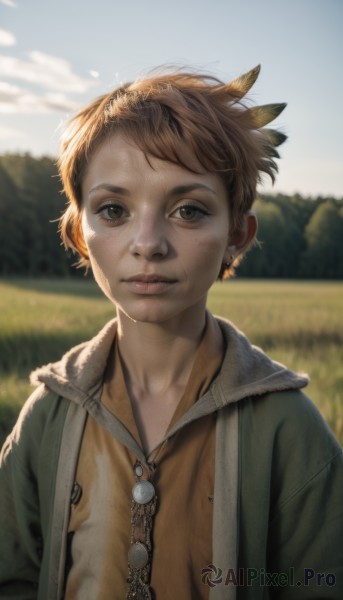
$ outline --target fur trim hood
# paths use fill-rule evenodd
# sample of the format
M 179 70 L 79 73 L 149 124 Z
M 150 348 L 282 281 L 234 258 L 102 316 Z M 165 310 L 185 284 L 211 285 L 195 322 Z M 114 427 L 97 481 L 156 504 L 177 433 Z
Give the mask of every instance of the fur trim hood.
M 252 345 L 246 337 L 232 323 L 218 317 L 214 317 L 220 326 L 226 342 L 226 351 L 222 367 L 219 374 L 212 383 L 217 389 L 215 410 L 232 402 L 236 402 L 247 397 L 258 396 L 268 393 L 278 391 L 304 388 L 308 382 L 308 377 L 304 374 L 298 374 L 288 369 L 280 363 L 272 360 L 259 348 Z M 103 376 L 111 346 L 117 330 L 117 322 L 116 318 L 105 325 L 99 333 L 89 341 L 76 346 L 66 353 L 60 361 L 48 364 L 34 371 L 31 375 L 31 382 L 35 385 L 44 384 L 47 388 L 64 397 L 79 404 L 85 405 L 95 393 L 101 389 Z

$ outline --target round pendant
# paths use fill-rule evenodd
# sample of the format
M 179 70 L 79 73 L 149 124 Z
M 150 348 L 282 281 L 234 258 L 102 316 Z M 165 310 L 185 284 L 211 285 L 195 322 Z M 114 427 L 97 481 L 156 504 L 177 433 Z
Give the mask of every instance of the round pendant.
M 134 470 L 135 474 L 137 477 L 141 477 L 143 474 L 143 468 L 141 464 L 137 462 L 134 466 Z
M 132 544 L 128 552 L 128 561 L 131 568 L 140 569 L 146 566 L 149 558 L 148 551 L 145 545 L 139 542 L 135 542 L 137 543 Z
M 154 487 L 150 482 L 146 480 L 142 480 L 135 484 L 132 490 L 133 499 L 139 504 L 145 504 L 149 502 L 155 495 L 155 491 Z

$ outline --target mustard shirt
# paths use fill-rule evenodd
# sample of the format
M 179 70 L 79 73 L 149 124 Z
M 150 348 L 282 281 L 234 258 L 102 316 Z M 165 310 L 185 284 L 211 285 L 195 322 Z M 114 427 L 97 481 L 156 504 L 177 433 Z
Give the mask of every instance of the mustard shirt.
M 154 481 L 158 502 L 152 533 L 152 561 L 150 585 L 157 600 L 208 600 L 209 588 L 201 583 L 201 570 L 212 562 L 212 518 L 214 479 L 215 423 L 216 412 L 188 424 L 159 446 L 152 457 L 156 465 Z M 137 457 L 96 422 L 92 417 L 88 416 L 82 441 L 76 476 L 76 480 L 82 489 L 81 500 L 71 508 L 69 531 L 72 537 L 71 548 L 72 565 L 67 578 L 65 600 L 124 600 L 127 592 L 128 563 L 127 557 L 131 536 L 131 509 L 132 489 L 136 481 L 133 469 Z M 170 422 L 168 430 L 183 416 L 206 390 L 220 369 L 224 353 L 222 333 L 212 315 L 207 314 L 206 328 L 197 352 L 187 386 Z M 124 424 L 141 447 L 140 439 L 127 391 L 117 344 L 114 342 L 105 375 L 101 401 Z

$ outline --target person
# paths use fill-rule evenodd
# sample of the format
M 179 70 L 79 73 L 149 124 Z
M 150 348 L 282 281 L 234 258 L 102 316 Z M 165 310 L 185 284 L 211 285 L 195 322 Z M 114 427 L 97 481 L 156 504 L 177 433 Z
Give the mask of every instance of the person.
M 228 278 L 256 237 L 257 223 L 252 209 L 258 181 L 264 173 L 274 178 L 279 145 L 286 139 L 283 134 L 266 126 L 282 112 L 284 104 L 251 106 L 245 98 L 260 72 L 258 67 L 229 83 L 184 69 L 160 73 L 130 83 L 100 97 L 74 115 L 66 126 L 59 163 L 60 174 L 69 203 L 60 223 L 64 244 L 78 253 L 81 264 L 92 269 L 95 280 L 116 309 L 116 317 L 91 340 L 70 350 L 60 361 L 35 370 L 31 379 L 38 387 L 27 402 L 2 451 L 0 493 L 1 546 L 0 595 L 2 599 L 131 600 L 279 599 L 342 598 L 342 480 L 342 451 L 314 405 L 301 391 L 308 379 L 271 360 L 228 321 L 212 315 L 206 308 L 208 290 L 217 279 Z

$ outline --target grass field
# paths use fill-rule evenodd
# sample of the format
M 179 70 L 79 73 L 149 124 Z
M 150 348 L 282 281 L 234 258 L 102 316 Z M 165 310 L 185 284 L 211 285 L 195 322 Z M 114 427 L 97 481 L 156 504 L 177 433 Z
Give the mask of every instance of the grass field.
M 254 343 L 260 346 L 275 359 L 298 371 L 310 373 L 311 381 L 308 393 L 330 425 L 342 445 L 343 442 L 343 283 L 247 281 L 234 280 L 227 283 L 217 283 L 210 292 L 209 307 L 214 313 L 230 319 L 249 336 Z M 114 308 L 100 293 L 91 281 L 27 280 L 0 280 L 0 444 L 12 426 L 21 406 L 32 390 L 27 380 L 29 372 L 37 366 L 58 359 L 62 353 L 73 345 L 92 336 L 108 320 L 114 315 Z

